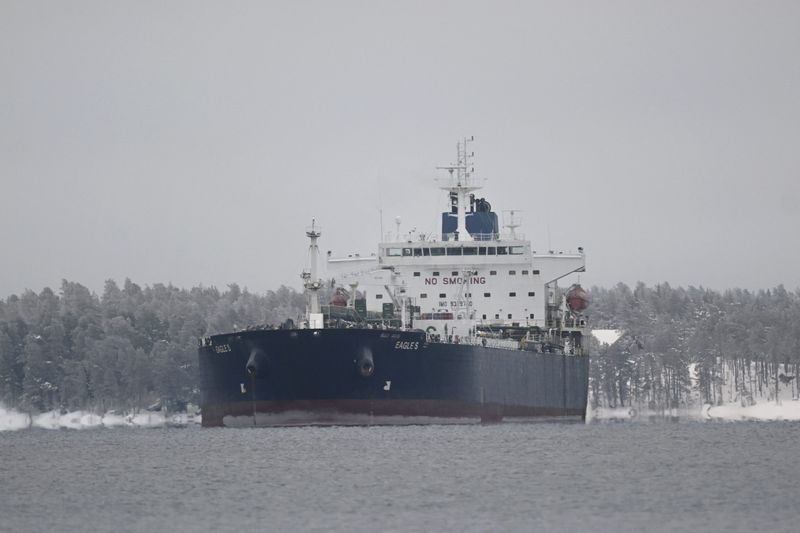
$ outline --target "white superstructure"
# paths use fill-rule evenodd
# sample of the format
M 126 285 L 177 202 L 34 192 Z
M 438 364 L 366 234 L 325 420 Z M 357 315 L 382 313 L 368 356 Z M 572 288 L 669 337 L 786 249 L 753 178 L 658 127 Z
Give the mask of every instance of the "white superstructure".
M 531 244 L 515 231 L 520 222 L 513 211 L 508 223 L 509 234 L 501 234 L 497 227 L 497 218 L 484 198 L 476 199 L 471 193 L 480 188 L 472 179 L 467 143 L 471 140 L 465 139 L 458 147 L 458 163 L 443 168 L 449 172 L 448 182 L 440 187 L 448 192 L 452 211 L 443 214 L 441 240 L 411 240 L 379 243 L 377 255 L 337 258 L 328 253 L 328 274 L 342 287 L 349 287 L 350 306 L 356 289 L 359 297 L 365 299 L 367 312 L 384 314 L 388 308 L 402 316 L 403 323 L 449 339 L 455 336 L 466 343 L 480 332 L 512 328 L 526 328 L 537 335 L 540 342 L 564 345 L 570 331 L 579 332 L 584 326 L 580 311 L 566 302 L 566 293 L 558 287 L 558 280 L 585 270 L 585 257 L 581 247 L 574 251 L 536 253 Z M 473 217 L 473 232 L 468 231 L 468 217 Z

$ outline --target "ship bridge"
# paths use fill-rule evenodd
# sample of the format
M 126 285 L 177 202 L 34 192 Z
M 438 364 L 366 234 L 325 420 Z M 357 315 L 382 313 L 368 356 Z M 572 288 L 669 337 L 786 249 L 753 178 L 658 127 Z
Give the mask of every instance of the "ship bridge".
M 328 273 L 344 286 L 349 285 L 350 307 L 356 299 L 362 302 L 363 309 L 374 316 L 390 316 L 399 309 L 418 328 L 449 334 L 454 330 L 473 337 L 476 327 L 503 328 L 527 328 L 538 331 L 569 329 L 577 331 L 584 327 L 580 312 L 567 307 L 565 293 L 557 286 L 560 279 L 585 270 L 584 250 L 537 252 L 517 229 L 522 224 L 516 211 L 504 212 L 502 234 L 498 226 L 498 217 L 487 200 L 474 194 L 480 187 L 473 178 L 465 141 L 459 147 L 457 164 L 439 168 L 448 170 L 448 177 L 439 184 L 448 193 L 449 210 L 441 213 L 441 237 L 401 235 L 399 217 L 395 237 L 380 243 L 376 255 L 335 258 L 328 255 Z

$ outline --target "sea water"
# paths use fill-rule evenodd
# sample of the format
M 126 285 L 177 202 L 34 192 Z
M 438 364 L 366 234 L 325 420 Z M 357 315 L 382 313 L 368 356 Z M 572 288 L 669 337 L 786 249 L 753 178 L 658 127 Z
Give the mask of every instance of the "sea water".
M 0 431 L 0 531 L 726 531 L 800 532 L 797 504 L 800 493 L 800 422 L 661 422 L 540 423 L 467 426 L 356 427 L 247 429 L 144 427 Z

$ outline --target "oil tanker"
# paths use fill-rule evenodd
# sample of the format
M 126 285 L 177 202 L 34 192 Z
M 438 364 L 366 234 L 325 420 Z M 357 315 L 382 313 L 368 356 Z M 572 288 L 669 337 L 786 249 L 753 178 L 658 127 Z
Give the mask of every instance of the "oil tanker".
M 588 293 L 574 280 L 564 289 L 558 283 L 585 271 L 584 250 L 537 252 L 517 229 L 521 226 L 518 211 L 504 212 L 502 232 L 497 214 L 485 198 L 477 198 L 469 138 L 458 143 L 456 163 L 438 168 L 446 172 L 439 185 L 446 193 L 447 209 L 441 213 L 440 233 L 402 232 L 399 218 L 394 232 L 383 236 L 374 254 L 326 255 L 327 281 L 323 282 L 318 273 L 320 228 L 314 222 L 308 230 L 310 265 L 302 274 L 307 297 L 307 312 L 295 323 L 208 336 L 200 340 L 199 356 L 202 426 L 257 426 L 479 423 L 543 419 L 585 419 L 590 358 L 584 349 Z M 320 305 L 321 295 L 328 296 L 328 305 Z

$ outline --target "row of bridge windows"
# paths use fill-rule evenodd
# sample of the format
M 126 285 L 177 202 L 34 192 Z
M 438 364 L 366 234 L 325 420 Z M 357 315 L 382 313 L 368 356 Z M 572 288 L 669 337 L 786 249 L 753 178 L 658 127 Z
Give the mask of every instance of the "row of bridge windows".
M 463 247 L 425 247 L 385 248 L 385 255 L 388 257 L 417 257 L 440 256 L 466 256 L 521 255 L 525 253 L 525 246 L 465 246 Z
M 526 276 L 530 274 L 530 271 L 528 269 L 519 271 L 521 275 Z M 451 276 L 458 276 L 463 274 L 463 272 L 455 271 L 451 271 Z M 433 271 L 431 275 L 435 277 L 441 275 L 441 271 Z M 507 275 L 517 275 L 517 270 L 509 270 Z M 493 276 L 497 275 L 497 270 L 490 270 L 488 275 Z M 422 272 L 416 271 L 412 273 L 414 277 L 420 277 Z M 541 272 L 537 269 L 532 270 L 533 275 L 539 275 Z M 479 275 L 479 271 L 472 271 L 470 275 Z
M 428 293 L 421 293 L 419 296 L 420 299 L 424 299 L 428 298 Z M 447 298 L 447 293 L 439 293 L 438 296 L 440 299 Z M 492 293 L 486 292 L 482 294 L 484 298 L 490 298 Z M 535 291 L 531 291 L 527 293 L 528 297 L 535 297 Z M 383 299 L 383 294 L 379 293 L 375 295 L 375 299 Z M 518 293 L 514 292 L 509 292 L 508 295 L 510 297 L 516 297 Z M 468 298 L 472 296 L 471 292 L 463 295 Z

